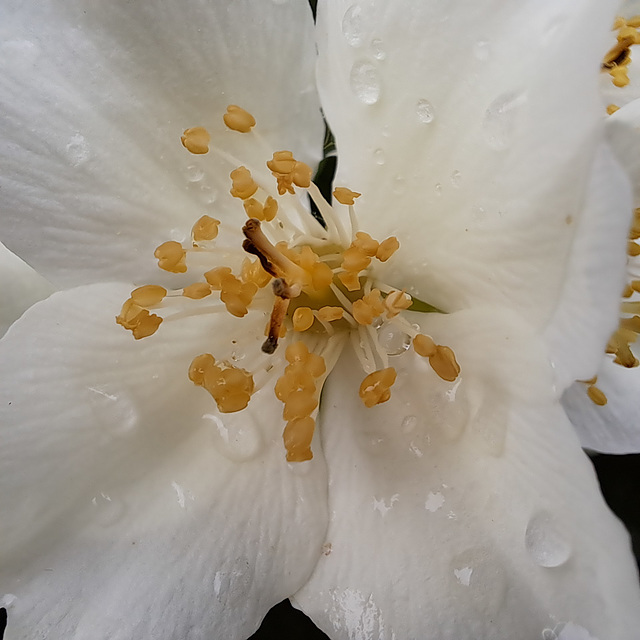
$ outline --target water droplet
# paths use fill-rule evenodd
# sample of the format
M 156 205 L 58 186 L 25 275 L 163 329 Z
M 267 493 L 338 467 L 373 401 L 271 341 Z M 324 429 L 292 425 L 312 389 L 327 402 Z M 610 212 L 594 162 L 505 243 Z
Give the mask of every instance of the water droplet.
M 379 148 L 374 151 L 374 157 L 376 164 L 381 166 L 385 164 L 385 157 L 384 150 L 380 148 Z
M 108 387 L 87 387 L 89 405 L 92 409 L 96 420 L 107 428 L 109 433 L 121 437 L 130 436 L 135 430 L 139 422 L 139 415 L 137 407 L 133 400 L 126 394 L 109 388 Z
M 381 90 L 381 85 L 378 71 L 374 65 L 369 62 L 363 61 L 359 61 L 354 64 L 351 70 L 350 79 L 350 85 L 357 98 L 363 103 L 367 105 L 373 105 L 379 101 Z
M 383 47 L 383 44 L 382 40 L 378 38 L 374 38 L 370 44 L 370 48 L 373 55 L 377 60 L 384 60 L 387 54 Z
M 72 166 L 77 167 L 85 163 L 90 158 L 90 148 L 84 136 L 77 134 L 72 137 L 70 141 L 66 146 L 66 151 Z
M 469 567 L 465 567 L 458 569 L 454 569 L 454 573 L 455 577 L 460 584 L 464 586 L 469 586 L 471 581 L 471 577 L 473 572 L 473 568 Z
M 382 324 L 378 330 L 378 341 L 387 354 L 391 356 L 400 355 L 409 349 L 411 342 L 410 336 L 390 322 Z
M 362 45 L 364 37 L 364 31 L 362 11 L 361 7 L 357 3 L 348 8 L 344 15 L 342 22 L 342 32 L 345 39 L 348 44 L 353 47 L 358 47 Z
M 473 52 L 476 58 L 481 61 L 485 61 L 488 60 L 491 54 L 491 50 L 489 42 L 485 40 L 479 40 L 474 47 Z
M 547 512 L 540 512 L 530 520 L 525 533 L 525 546 L 535 563 L 543 567 L 556 567 L 565 563 L 571 555 L 571 547 L 568 541 L 562 534 L 553 516 Z
M 414 415 L 408 415 L 403 418 L 401 425 L 401 429 L 403 433 L 407 434 L 412 432 L 416 427 L 418 423 L 418 418 Z
M 460 171 L 456 170 L 452 173 L 451 178 L 451 182 L 454 187 L 459 188 L 461 181 L 462 175 Z
M 489 146 L 495 150 L 503 150 L 509 147 L 512 141 L 516 128 L 519 113 L 526 100 L 524 94 L 515 92 L 510 92 L 501 95 L 492 102 L 486 110 L 483 122 L 483 127 L 485 138 Z
M 254 458 L 262 449 L 262 438 L 258 429 L 245 418 L 240 420 L 234 415 L 226 415 L 224 421 L 216 414 L 206 414 L 202 416 L 204 422 L 211 430 L 216 447 L 222 455 L 236 462 L 243 462 Z
M 441 492 L 434 493 L 430 491 L 425 502 L 425 509 L 430 512 L 433 513 L 440 509 L 445 502 L 445 498 Z
M 418 121 L 423 124 L 430 124 L 434 119 L 435 114 L 433 106 L 428 100 L 424 99 L 419 99 L 416 105 L 416 114 Z
M 190 165 L 187 167 L 186 174 L 187 180 L 192 183 L 198 182 L 202 180 L 204 176 L 204 171 L 199 167 L 195 165 Z
M 7 609 L 11 608 L 17 600 L 17 596 L 13 594 L 5 594 L 0 600 L 0 607 L 3 607 Z
M 442 194 L 442 186 L 440 183 L 436 183 L 435 188 L 436 194 L 439 196 L 443 195 Z

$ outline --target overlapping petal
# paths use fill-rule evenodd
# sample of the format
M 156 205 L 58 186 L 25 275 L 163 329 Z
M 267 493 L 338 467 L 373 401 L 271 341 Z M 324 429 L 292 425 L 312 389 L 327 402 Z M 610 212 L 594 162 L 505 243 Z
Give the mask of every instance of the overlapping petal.
M 377 638 L 535 639 L 546 630 L 581 629 L 587 637 L 634 640 L 640 624 L 640 593 L 625 531 L 604 505 L 593 470 L 552 391 L 553 380 L 535 335 L 520 319 L 503 310 L 498 321 L 494 308 L 428 318 L 419 324 L 439 342 L 452 346 L 463 370 L 459 382 L 443 383 L 417 358 L 406 354 L 398 360 L 399 380 L 388 403 L 366 410 L 355 398 L 359 382 L 354 362 L 335 372 L 329 380 L 322 409 L 322 439 L 329 466 L 329 504 L 331 519 L 326 539 L 327 552 L 295 601 L 334 640 Z
M 332 0 L 321 5 L 318 80 L 323 106 L 336 137 L 340 161 L 338 180 L 363 193 L 358 210 L 364 225 L 379 237 L 393 232 L 404 240 L 390 277 L 411 279 L 414 293 L 441 308 L 454 310 L 487 302 L 518 310 L 540 329 L 547 324 L 561 296 L 570 269 L 568 257 L 579 229 L 588 219 L 585 200 L 600 139 L 604 112 L 598 89 L 598 71 L 617 3 L 598 0 L 504 3 L 499 1 L 431 3 Z M 628 195 L 624 189 L 608 203 L 612 216 L 627 215 Z M 605 243 L 614 250 L 621 240 L 612 233 Z
M 162 241 L 184 239 L 194 221 L 205 213 L 221 219 L 244 214 L 239 203 L 229 197 L 229 172 L 241 163 L 263 165 L 275 149 L 290 148 L 299 159 L 314 163 L 319 158 L 323 129 L 313 77 L 314 60 L 313 25 L 309 9 L 304 3 L 276 3 L 245 0 L 229 3 L 214 2 L 126 1 L 88 3 L 74 0 L 16 1 L 4 2 L 0 24 L 0 101 L 2 112 L 0 161 L 2 165 L 0 234 L 6 245 L 58 285 L 73 285 L 117 278 L 144 284 L 155 273 L 148 258 Z M 259 123 L 264 146 L 226 129 L 221 119 L 228 103 L 236 103 L 253 112 Z M 208 127 L 212 136 L 211 153 L 195 157 L 179 144 L 183 129 L 196 126 Z
M 314 445 L 315 459 L 299 466 L 285 463 L 282 440 L 282 405 L 268 388 L 258 391 L 246 412 L 232 415 L 219 414 L 212 399 L 187 379 L 188 364 L 204 347 L 202 336 L 212 336 L 212 348 L 238 351 L 249 345 L 235 344 L 238 320 L 222 313 L 163 323 L 161 333 L 139 342 L 115 326 L 112 313 L 131 288 L 124 285 L 97 285 L 55 294 L 27 311 L 0 343 L 1 390 L 0 421 L 2 425 L 0 519 L 1 579 L 12 639 L 29 640 L 35 637 L 111 640 L 150 637 L 156 639 L 245 638 L 253 632 L 269 608 L 302 586 L 320 555 L 326 524 L 326 471 L 319 445 Z M 254 326 L 243 339 L 259 343 L 261 337 Z

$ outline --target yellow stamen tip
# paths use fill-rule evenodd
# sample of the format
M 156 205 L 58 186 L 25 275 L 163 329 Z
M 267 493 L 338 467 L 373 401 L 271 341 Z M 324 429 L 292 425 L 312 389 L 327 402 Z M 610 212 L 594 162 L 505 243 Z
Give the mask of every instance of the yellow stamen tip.
M 255 118 L 246 110 L 236 105 L 230 105 L 227 107 L 227 111 L 223 116 L 224 122 L 228 128 L 241 133 L 248 133 L 256 124 Z
M 160 303 L 167 294 L 167 290 L 163 287 L 156 285 L 145 285 L 134 290 L 131 294 L 131 298 L 134 303 L 142 307 L 147 307 L 147 308 Z
M 192 238 L 194 243 L 205 241 L 211 241 L 217 237 L 219 230 L 220 221 L 207 215 L 203 215 L 192 227 Z
M 173 241 L 167 241 L 156 248 L 154 255 L 158 260 L 158 266 L 162 269 L 174 273 L 184 273 L 187 271 L 186 260 L 186 252 L 180 243 Z
M 590 385 L 587 390 L 588 397 L 592 400 L 593 403 L 599 406 L 603 406 L 607 404 L 608 400 L 604 392 L 595 386 Z
M 366 407 L 370 408 L 378 404 L 388 401 L 391 395 L 390 388 L 395 383 L 396 377 L 396 370 L 392 367 L 376 371 L 366 376 L 360 386 L 359 395 Z
M 295 331 L 302 332 L 307 330 L 313 325 L 314 319 L 313 311 L 308 307 L 298 307 L 294 312 L 292 317 L 293 327 Z
M 195 127 L 193 128 L 186 129 L 181 137 L 181 141 L 184 147 L 190 152 L 197 155 L 206 154 L 209 150 L 210 134 L 204 127 Z
M 333 190 L 333 195 L 338 202 L 344 205 L 354 205 L 355 199 L 361 196 L 361 193 L 356 192 L 349 189 L 345 187 L 338 187 Z
M 229 173 L 232 180 L 232 187 L 230 190 L 231 196 L 246 200 L 255 194 L 258 188 L 257 184 L 253 179 L 249 170 L 246 167 L 242 166 Z

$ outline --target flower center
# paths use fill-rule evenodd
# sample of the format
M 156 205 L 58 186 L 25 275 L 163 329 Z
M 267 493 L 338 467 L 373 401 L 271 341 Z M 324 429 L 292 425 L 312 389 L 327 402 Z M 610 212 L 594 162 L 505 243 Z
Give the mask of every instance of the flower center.
M 221 261 L 235 249 L 221 250 L 216 241 L 224 223 L 205 215 L 192 226 L 190 247 L 171 240 L 160 245 L 155 252 L 160 269 L 179 274 L 199 268 L 202 278 L 173 292 L 153 284 L 134 289 L 115 321 L 140 339 L 154 335 L 164 320 L 175 320 L 197 313 L 214 313 L 223 309 L 234 317 L 255 316 L 257 331 L 261 331 L 266 319 L 265 338 L 259 351 L 250 355 L 251 369 L 239 368 L 229 359 L 218 360 L 211 352 L 195 356 L 187 374 L 192 382 L 209 392 L 222 414 L 245 410 L 258 388 L 272 384 L 275 395 L 283 404 L 284 440 L 288 462 L 312 459 L 311 446 L 321 387 L 345 344 L 351 343 L 365 374 L 358 394 L 367 408 L 388 401 L 397 375 L 388 358 L 403 353 L 412 346 L 416 354 L 429 360 L 431 367 L 443 380 L 455 381 L 460 370 L 452 350 L 435 342 L 402 316 L 405 310 L 439 311 L 382 281 L 379 270 L 401 246 L 394 236 L 378 241 L 359 229 L 354 204 L 360 194 L 345 187 L 337 187 L 332 194 L 339 205 L 348 208 L 350 230 L 342 224 L 338 210 L 327 202 L 311 179 L 311 168 L 295 159 L 291 151 L 276 151 L 266 165 L 276 185 L 242 165 L 231 170 L 231 195 L 241 201 L 248 217 L 242 226 L 244 258 L 236 272 Z M 225 125 L 238 133 L 254 135 L 255 118 L 242 108 L 231 105 L 224 116 Z M 197 127 L 185 130 L 181 142 L 191 154 L 208 153 L 211 136 L 205 128 Z M 308 212 L 299 196 L 306 191 L 323 217 L 323 225 Z M 216 293 L 220 303 L 197 303 Z

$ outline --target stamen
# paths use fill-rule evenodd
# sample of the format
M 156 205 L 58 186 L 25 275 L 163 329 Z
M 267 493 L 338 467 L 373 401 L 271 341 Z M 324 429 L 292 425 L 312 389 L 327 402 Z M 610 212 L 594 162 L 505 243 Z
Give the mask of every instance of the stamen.
M 278 193 L 282 195 L 287 192 L 291 194 L 295 193 L 293 185 L 303 188 L 307 188 L 310 186 L 312 170 L 309 166 L 302 162 L 297 161 L 293 156 L 292 152 L 284 150 L 273 153 L 273 159 L 267 162 L 267 166 L 271 171 L 277 182 Z
M 186 129 L 181 137 L 181 141 L 184 147 L 190 152 L 197 155 L 206 154 L 209 150 L 210 134 L 204 127 L 195 127 L 193 128 Z
M 412 297 L 404 291 L 399 291 L 395 290 L 388 293 L 388 294 L 384 300 L 384 305 L 386 309 L 386 314 L 389 319 L 393 318 L 403 311 L 407 309 L 412 305 Z
M 366 407 L 370 408 L 378 404 L 388 401 L 391 396 L 390 388 L 396 382 L 396 370 L 392 367 L 376 371 L 366 376 L 360 386 L 359 395 Z
M 133 299 L 129 298 L 123 305 L 119 316 L 116 317 L 116 323 L 131 331 L 136 340 L 151 336 L 156 332 L 163 319 L 155 314 L 150 314 L 148 310 L 135 303 Z
M 211 241 L 217 237 L 220 223 L 221 222 L 207 215 L 203 215 L 192 227 L 191 236 L 195 247 L 198 242 Z
M 258 188 L 258 184 L 253 179 L 249 170 L 245 167 L 241 166 L 231 172 L 230 176 L 232 180 L 232 187 L 230 190 L 230 194 L 235 197 L 245 200 L 249 198 L 255 194 Z
M 183 290 L 182 295 L 185 297 L 198 300 L 204 298 L 212 293 L 212 289 L 210 285 L 206 283 L 197 282 L 187 286 Z
M 224 122 L 228 128 L 241 133 L 248 133 L 256 124 L 255 118 L 247 111 L 236 105 L 230 105 L 227 107 L 227 111 L 223 116 Z
M 254 218 L 263 221 L 271 222 L 277 214 L 278 210 L 278 204 L 276 200 L 269 195 L 263 204 L 254 198 L 250 198 L 243 203 L 246 212 L 249 218 Z
M 361 193 L 355 192 L 345 187 L 338 187 L 333 190 L 333 195 L 340 204 L 347 205 L 354 205 L 355 199 L 361 196 Z
M 163 287 L 156 285 L 144 285 L 146 286 L 139 287 L 132 291 L 131 296 L 132 301 L 141 307 L 147 307 L 147 308 L 160 303 L 164 299 L 167 294 L 167 290 Z
M 376 258 L 381 262 L 386 262 L 399 248 L 400 244 L 396 237 L 392 236 L 383 241 L 380 245 L 376 254 Z
M 440 345 L 436 345 L 432 338 L 423 334 L 417 334 L 413 340 L 414 349 L 417 354 L 423 357 L 427 357 L 431 366 L 434 371 L 441 379 L 451 382 L 457 379 L 460 372 L 460 367 L 456 360 L 455 355 L 452 349 L 446 346 Z
M 156 248 L 154 255 L 158 260 L 158 266 L 162 269 L 174 273 L 184 273 L 187 271 L 186 260 L 186 253 L 181 244 L 175 241 L 167 241 Z
M 312 310 L 308 307 L 299 307 L 294 311 L 292 319 L 294 331 L 303 332 L 309 329 L 313 324 L 315 318 Z
M 606 395 L 602 390 L 595 386 L 590 385 L 587 390 L 588 397 L 598 406 L 603 406 L 607 404 L 608 400 Z

